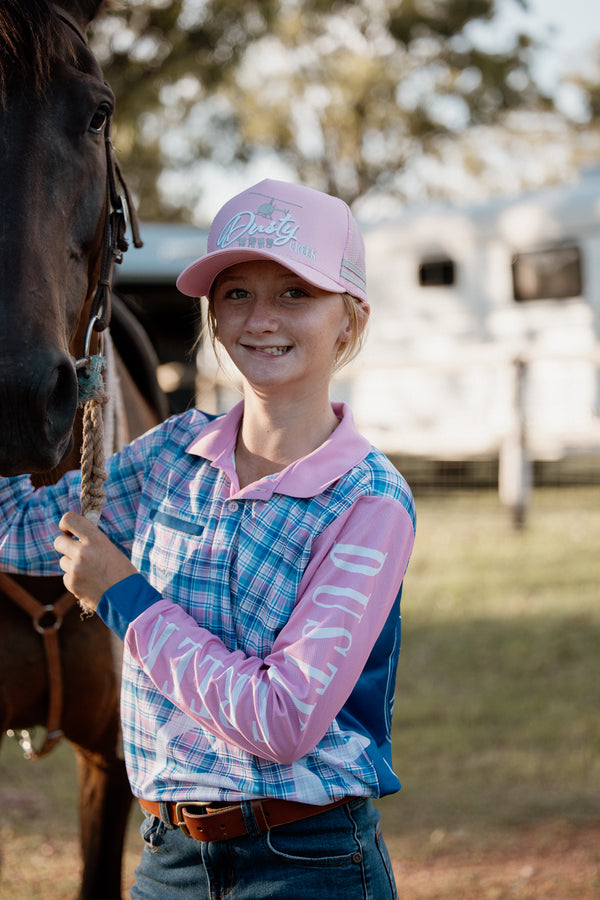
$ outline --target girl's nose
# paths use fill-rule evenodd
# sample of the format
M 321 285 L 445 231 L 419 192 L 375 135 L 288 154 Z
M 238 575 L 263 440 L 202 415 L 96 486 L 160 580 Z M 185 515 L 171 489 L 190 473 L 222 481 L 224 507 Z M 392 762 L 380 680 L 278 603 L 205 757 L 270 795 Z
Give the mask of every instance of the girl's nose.
M 276 314 L 276 307 L 272 300 L 266 296 L 257 295 L 250 305 L 246 322 L 246 327 L 252 331 L 272 331 L 276 329 L 278 324 L 278 320 Z

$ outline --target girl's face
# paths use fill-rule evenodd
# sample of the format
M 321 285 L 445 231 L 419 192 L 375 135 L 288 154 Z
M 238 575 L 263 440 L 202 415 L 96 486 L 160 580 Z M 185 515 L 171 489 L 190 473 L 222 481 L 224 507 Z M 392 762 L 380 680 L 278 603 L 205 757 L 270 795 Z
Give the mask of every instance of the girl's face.
M 250 386 L 256 390 L 274 392 L 292 388 L 298 390 L 328 388 L 338 347 L 349 340 L 352 332 L 350 317 L 340 293 L 331 293 L 311 285 L 277 262 L 266 260 L 256 260 L 235 265 L 222 272 L 216 279 L 213 290 L 213 301 L 218 339 Z

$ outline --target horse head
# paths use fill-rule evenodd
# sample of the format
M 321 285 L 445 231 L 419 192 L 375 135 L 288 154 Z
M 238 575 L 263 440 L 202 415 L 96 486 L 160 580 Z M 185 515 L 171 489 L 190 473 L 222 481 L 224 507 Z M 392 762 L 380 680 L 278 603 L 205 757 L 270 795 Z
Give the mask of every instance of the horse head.
M 114 96 L 85 40 L 86 29 L 102 5 L 100 0 L 60 0 L 60 5 L 43 0 L 3 0 L 0 26 L 0 474 L 44 473 L 67 464 L 73 445 L 73 430 L 78 398 L 75 358 L 81 355 L 100 272 L 111 197 L 107 188 L 112 150 L 107 132 L 114 107 Z

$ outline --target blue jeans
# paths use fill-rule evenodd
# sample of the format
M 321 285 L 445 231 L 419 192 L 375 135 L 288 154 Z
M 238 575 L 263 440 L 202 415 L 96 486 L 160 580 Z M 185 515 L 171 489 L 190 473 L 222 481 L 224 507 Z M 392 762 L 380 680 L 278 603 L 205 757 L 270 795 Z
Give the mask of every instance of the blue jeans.
M 130 896 L 133 900 L 265 900 L 314 900 L 398 900 L 390 860 L 379 827 L 380 815 L 369 800 L 358 798 L 349 803 L 310 818 L 275 828 L 268 832 L 223 841 L 202 843 L 186 837 L 178 828 L 171 828 L 157 818 L 148 816 L 142 825 L 141 832 L 145 845 Z M 252 816 L 250 806 L 246 803 L 246 812 Z

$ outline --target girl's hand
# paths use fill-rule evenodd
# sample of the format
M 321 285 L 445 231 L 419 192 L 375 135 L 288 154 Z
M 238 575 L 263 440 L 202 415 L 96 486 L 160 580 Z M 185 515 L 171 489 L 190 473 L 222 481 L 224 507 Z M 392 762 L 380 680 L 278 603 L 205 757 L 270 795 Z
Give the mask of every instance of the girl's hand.
M 62 533 L 54 542 L 54 547 L 61 556 L 59 563 L 64 572 L 63 581 L 66 588 L 87 608 L 95 610 L 100 599 L 105 592 L 116 583 L 137 572 L 128 558 L 94 525 L 84 517 L 74 512 L 67 512 L 58 524 Z

